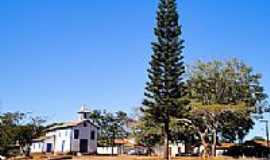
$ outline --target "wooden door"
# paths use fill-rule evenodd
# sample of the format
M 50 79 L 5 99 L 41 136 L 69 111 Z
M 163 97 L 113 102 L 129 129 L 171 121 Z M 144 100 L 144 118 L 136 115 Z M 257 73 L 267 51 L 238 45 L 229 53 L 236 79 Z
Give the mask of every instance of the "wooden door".
M 88 151 L 88 139 L 80 139 L 80 153 L 87 153 Z
M 46 152 L 48 153 L 52 152 L 52 144 L 51 143 L 47 143 L 47 147 Z

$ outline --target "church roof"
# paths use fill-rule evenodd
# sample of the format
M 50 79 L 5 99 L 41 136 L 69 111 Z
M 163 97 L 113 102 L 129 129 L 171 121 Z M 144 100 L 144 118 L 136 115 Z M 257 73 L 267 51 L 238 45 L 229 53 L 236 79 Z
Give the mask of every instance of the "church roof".
M 88 122 L 94 126 L 98 128 L 98 125 L 91 121 L 92 120 L 87 119 L 83 120 L 75 120 L 62 123 L 58 123 L 52 126 L 45 130 L 47 131 L 51 131 L 61 129 L 70 128 L 75 127 L 85 122 Z
M 33 144 L 35 142 L 42 142 L 47 139 L 54 137 L 52 136 L 41 136 L 32 140 Z

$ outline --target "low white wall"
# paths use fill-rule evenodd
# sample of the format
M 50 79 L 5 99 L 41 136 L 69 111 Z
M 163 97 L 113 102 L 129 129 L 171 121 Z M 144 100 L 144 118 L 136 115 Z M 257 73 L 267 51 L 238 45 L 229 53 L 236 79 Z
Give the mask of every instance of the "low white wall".
M 97 154 L 104 155 L 108 155 L 112 154 L 112 147 L 97 147 Z M 113 147 L 113 154 L 117 155 L 118 153 L 118 147 Z
M 170 149 L 171 158 L 172 157 L 176 157 L 177 154 L 185 153 L 185 145 L 183 143 L 179 143 L 177 144 L 171 144 L 169 145 Z
M 221 150 L 217 149 L 216 152 L 217 157 L 218 156 L 222 156 L 227 150 Z

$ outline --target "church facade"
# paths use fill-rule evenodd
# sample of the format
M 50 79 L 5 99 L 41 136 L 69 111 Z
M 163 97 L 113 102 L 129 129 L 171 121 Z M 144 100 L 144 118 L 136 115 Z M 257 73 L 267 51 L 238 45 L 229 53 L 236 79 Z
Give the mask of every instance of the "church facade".
M 78 120 L 71 121 L 57 124 L 47 129 L 45 136 L 33 140 L 31 147 L 31 153 L 60 153 L 58 154 L 74 153 L 93 154 L 97 152 L 97 137 L 98 127 L 89 117 L 90 112 L 86 107 L 82 107 L 80 111 L 78 112 L 79 116 Z

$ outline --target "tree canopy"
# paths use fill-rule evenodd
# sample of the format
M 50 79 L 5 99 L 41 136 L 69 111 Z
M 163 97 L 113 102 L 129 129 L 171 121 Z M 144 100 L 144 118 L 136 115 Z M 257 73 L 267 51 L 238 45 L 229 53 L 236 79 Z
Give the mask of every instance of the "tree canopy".
M 205 143 L 205 147 L 208 147 L 208 143 L 212 143 L 215 148 L 217 135 L 218 133 L 221 140 L 233 142 L 237 139 L 242 141 L 254 124 L 252 114 L 262 114 L 266 109 L 265 100 L 267 96 L 264 91 L 264 89 L 260 82 L 261 78 L 260 74 L 254 72 L 252 68 L 244 63 L 237 59 L 231 59 L 227 61 L 217 61 L 217 60 L 206 62 L 199 61 L 189 67 L 187 82 L 192 109 L 190 118 L 192 124 L 199 134 L 203 143 Z M 215 136 L 209 138 L 210 134 Z M 212 152 L 214 152 L 214 148 L 212 148 Z
M 26 154 L 24 155 L 29 155 L 30 151 L 30 146 L 32 142 L 32 139 L 37 137 L 41 135 L 42 133 L 43 128 L 42 124 L 46 121 L 45 120 L 39 117 L 35 117 L 29 116 L 29 114 L 18 112 L 8 112 L 1 115 L 0 116 L 0 154 L 3 155 L 9 155 L 13 153 L 11 152 L 18 152 L 17 147 L 16 149 L 17 145 L 20 149 L 21 153 Z
M 90 113 L 90 118 L 98 125 L 100 129 L 98 137 L 98 142 L 99 146 L 114 146 L 114 143 L 115 139 L 122 139 L 127 137 L 128 136 L 128 132 L 126 128 L 126 125 L 128 118 L 127 114 L 125 112 L 119 111 L 115 113 L 110 113 L 106 111 L 94 110 L 94 111 Z

